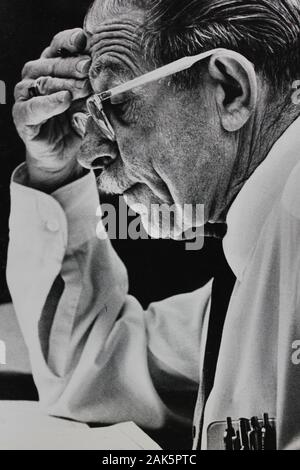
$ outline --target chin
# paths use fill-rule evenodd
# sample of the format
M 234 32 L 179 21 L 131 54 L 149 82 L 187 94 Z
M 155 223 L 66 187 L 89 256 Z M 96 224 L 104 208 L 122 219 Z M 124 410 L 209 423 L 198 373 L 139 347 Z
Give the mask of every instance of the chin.
M 167 216 L 165 219 L 161 217 L 160 218 L 156 218 L 148 213 L 142 212 L 138 212 L 141 217 L 141 221 L 145 230 L 150 237 L 156 239 L 171 239 L 177 241 L 185 241 L 193 239 L 199 235 L 203 236 L 204 224 L 197 227 L 193 227 L 184 223 L 182 223 L 182 219 L 177 220 L 175 216 L 172 222 Z
M 156 239 L 163 239 L 186 240 L 195 235 L 195 231 L 203 231 L 204 221 L 204 207 L 201 205 L 191 206 L 193 205 L 182 205 L 174 203 L 167 203 L 161 200 L 149 190 L 148 186 L 141 184 L 136 184 L 131 189 L 124 193 L 124 198 L 126 203 L 132 211 L 140 215 L 143 226 L 149 236 Z

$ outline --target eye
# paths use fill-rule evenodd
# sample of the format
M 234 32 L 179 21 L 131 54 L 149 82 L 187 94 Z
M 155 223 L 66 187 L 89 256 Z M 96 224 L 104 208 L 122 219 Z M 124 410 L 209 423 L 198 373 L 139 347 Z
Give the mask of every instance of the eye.
M 121 114 L 125 112 L 128 107 L 129 103 L 129 100 L 125 101 L 112 103 L 114 102 L 111 102 L 110 104 L 114 112 L 117 112 Z
M 134 104 L 132 100 L 127 98 L 125 101 L 125 99 L 112 102 L 108 102 L 108 113 L 112 113 L 114 117 L 120 121 L 124 124 L 130 123 L 132 121 L 134 113 Z

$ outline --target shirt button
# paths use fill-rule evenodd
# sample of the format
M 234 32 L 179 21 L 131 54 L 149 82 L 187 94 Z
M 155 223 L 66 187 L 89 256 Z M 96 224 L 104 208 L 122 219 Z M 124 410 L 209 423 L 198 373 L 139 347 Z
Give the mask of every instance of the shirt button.
M 55 220 L 49 220 L 48 222 L 47 220 L 46 226 L 49 231 L 54 233 L 59 231 L 59 223 Z

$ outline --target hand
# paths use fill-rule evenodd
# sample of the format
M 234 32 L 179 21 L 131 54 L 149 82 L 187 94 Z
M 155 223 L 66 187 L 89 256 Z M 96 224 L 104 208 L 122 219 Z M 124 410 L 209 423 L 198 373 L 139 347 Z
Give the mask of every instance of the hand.
M 86 99 L 91 93 L 88 75 L 91 59 L 85 52 L 87 41 L 84 31 L 79 29 L 64 31 L 55 36 L 50 46 L 43 53 L 39 60 L 28 62 L 24 67 L 22 74 L 22 81 L 15 87 L 15 104 L 13 110 L 14 121 L 18 132 L 25 144 L 27 152 L 26 158 L 30 185 L 35 188 L 49 193 L 79 177 L 83 171 L 76 159 L 82 138 L 74 129 L 72 125 L 72 111 L 78 107 L 82 109 Z M 39 85 L 40 96 L 31 98 L 29 91 L 39 77 Z M 59 54 L 62 48 L 68 51 L 68 57 L 63 57 Z

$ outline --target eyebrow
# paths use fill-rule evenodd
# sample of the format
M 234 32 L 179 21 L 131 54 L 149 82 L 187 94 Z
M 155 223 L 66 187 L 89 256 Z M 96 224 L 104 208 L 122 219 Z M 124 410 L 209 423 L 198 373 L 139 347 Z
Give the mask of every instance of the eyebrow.
M 116 75 L 119 79 L 129 80 L 129 74 L 127 68 L 122 64 L 112 60 L 107 59 L 103 59 L 103 57 L 98 57 L 92 65 L 89 73 L 90 79 L 96 80 L 101 72 L 106 72 L 111 75 Z

